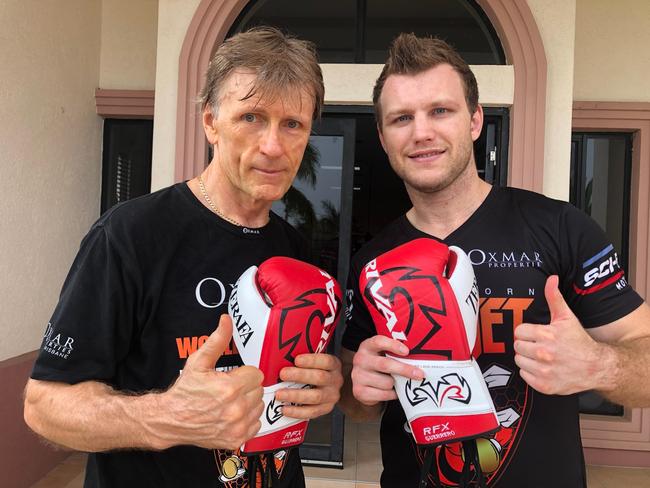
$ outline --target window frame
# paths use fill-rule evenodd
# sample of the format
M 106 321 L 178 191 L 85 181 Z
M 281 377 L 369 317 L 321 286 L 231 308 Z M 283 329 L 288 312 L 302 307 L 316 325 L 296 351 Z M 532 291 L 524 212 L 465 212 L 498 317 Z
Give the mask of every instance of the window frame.
M 650 165 L 650 102 L 641 102 L 575 101 L 573 105 L 572 127 L 573 131 L 598 132 L 629 132 L 633 134 L 632 149 L 632 166 L 630 224 L 630 261 L 628 271 L 628 281 L 642 297 L 650 297 L 650 282 L 647 269 L 650 252 Z M 646 453 L 650 448 L 650 408 L 625 408 L 624 418 L 597 415 L 581 414 L 580 419 L 582 438 L 586 462 L 594 464 L 605 463 L 632 466 L 645 462 Z
M 493 24 L 477 0 L 457 0 L 461 7 L 465 9 L 470 17 L 475 21 L 487 40 L 496 63 L 481 63 L 479 64 L 506 65 L 506 55 L 503 45 Z M 354 21 L 354 50 L 351 63 L 359 64 L 369 64 L 366 60 L 366 48 L 368 8 L 368 0 L 356 0 L 356 7 Z M 271 0 L 253 0 L 246 4 L 231 25 L 225 37 L 226 39 L 242 31 L 251 21 L 259 9 Z M 395 4 L 395 11 L 399 13 L 399 5 Z M 386 39 L 387 47 L 391 39 Z M 326 61 L 330 63 L 339 64 L 332 61 Z

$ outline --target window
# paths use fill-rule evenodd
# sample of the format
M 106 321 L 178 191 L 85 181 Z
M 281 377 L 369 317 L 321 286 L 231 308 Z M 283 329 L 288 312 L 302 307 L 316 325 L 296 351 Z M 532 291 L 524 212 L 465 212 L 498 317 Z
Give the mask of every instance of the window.
M 150 192 L 152 146 L 153 120 L 113 119 L 106 119 L 104 123 L 101 211 L 103 213 L 116 204 Z
M 571 178 L 570 201 L 589 215 L 599 224 L 619 254 L 621 266 L 627 271 L 629 239 L 630 193 L 632 135 L 625 133 L 584 133 L 574 132 L 572 136 L 571 157 Z
M 592 217 L 601 227 L 618 252 L 621 266 L 627 271 L 629 251 L 629 221 L 632 135 L 625 133 L 588 133 L 574 132 L 572 136 L 571 155 L 571 175 L 570 202 Z M 608 401 L 595 392 L 585 392 L 579 396 L 580 409 L 582 413 L 623 416 L 623 407 Z
M 505 64 L 505 56 L 500 41 L 483 11 L 473 0 L 410 0 L 402 3 L 391 0 L 331 0 L 324 2 L 317 0 L 258 0 L 247 5 L 234 23 L 228 37 L 257 25 L 271 25 L 316 43 L 321 63 L 384 63 L 390 41 L 402 32 L 413 32 L 420 36 L 434 36 L 442 38 L 454 46 L 469 64 Z

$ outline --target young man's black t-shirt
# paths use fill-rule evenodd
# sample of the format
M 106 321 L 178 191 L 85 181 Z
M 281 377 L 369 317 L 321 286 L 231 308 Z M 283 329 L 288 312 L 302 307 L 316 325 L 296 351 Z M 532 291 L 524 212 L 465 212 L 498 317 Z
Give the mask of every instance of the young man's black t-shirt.
M 256 229 L 235 226 L 218 217 L 200 203 L 184 182 L 151 194 L 118 205 L 102 216 L 85 237 L 63 287 L 59 301 L 47 329 L 31 378 L 73 384 L 89 380 L 105 382 L 116 389 L 134 393 L 167 388 L 177 379 L 188 356 L 199 347 L 216 328 L 221 314 L 227 313 L 227 304 L 232 286 L 244 270 L 273 256 L 286 256 L 308 260 L 306 241 L 290 226 L 273 213 L 267 226 Z M 246 460 L 231 451 L 218 452 L 191 446 L 178 446 L 164 451 L 124 450 L 89 454 L 85 487 L 247 487 Z M 297 450 L 278 453 L 275 463 L 281 473 L 281 486 L 294 487 L 305 486 Z M 232 345 L 217 362 L 217 368 L 226 370 L 242 364 Z
M 642 300 L 627 283 L 613 248 L 595 222 L 571 205 L 522 190 L 494 187 L 480 207 L 466 222 L 442 242 L 462 248 L 470 256 L 478 282 L 480 299 L 480 318 L 475 353 L 497 410 L 501 428 L 492 438 L 479 441 L 490 487 L 509 488 L 581 488 L 586 486 L 583 455 L 580 437 L 577 395 L 551 396 L 538 393 L 523 381 L 514 362 L 513 329 L 522 322 L 541 324 L 548 323 L 550 318 L 544 294 L 544 286 L 548 275 L 559 274 L 561 293 L 586 329 L 610 323 L 626 315 L 641 305 Z M 358 291 L 359 276 L 364 265 L 382 253 L 413 239 L 430 236 L 418 230 L 403 216 L 389 226 L 357 253 L 353 260 L 348 289 L 350 301 L 343 347 L 356 352 L 362 340 L 377 334 Z M 415 446 L 399 401 L 388 402 L 381 424 L 381 443 L 384 470 L 381 479 L 382 487 L 416 487 L 419 481 L 422 453 Z M 443 447 L 438 453 L 437 460 L 445 486 L 457 486 L 463 462 L 457 444 Z

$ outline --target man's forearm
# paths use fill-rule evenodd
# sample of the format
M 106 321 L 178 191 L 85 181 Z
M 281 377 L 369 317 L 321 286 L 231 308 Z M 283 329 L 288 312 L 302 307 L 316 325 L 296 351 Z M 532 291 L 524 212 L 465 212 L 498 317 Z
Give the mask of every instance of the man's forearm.
M 602 350 L 600 371 L 599 372 L 597 390 L 611 401 L 630 407 L 650 407 L 650 337 L 646 337 L 615 344 L 600 344 Z
M 133 395 L 115 390 L 98 381 L 88 381 L 74 385 L 30 379 L 25 390 L 25 421 L 34 431 L 53 442 L 66 447 L 86 451 L 100 451 L 126 448 L 159 450 L 178 445 L 192 445 L 208 449 L 237 449 L 258 432 L 263 408 L 263 374 L 257 367 L 243 366 L 227 372 L 215 371 L 215 365 L 232 338 L 232 324 L 228 315 L 222 315 L 218 327 L 195 353 L 187 359 L 182 373 L 166 391 Z
M 135 396 L 130 396 L 116 391 L 101 382 L 89 381 L 74 385 L 30 380 L 26 389 L 25 408 L 25 421 L 34 431 L 55 444 L 80 451 L 95 452 L 121 448 L 162 449 L 175 444 L 174 436 L 169 430 L 170 419 L 162 414 L 159 406 L 160 394 L 152 393 Z

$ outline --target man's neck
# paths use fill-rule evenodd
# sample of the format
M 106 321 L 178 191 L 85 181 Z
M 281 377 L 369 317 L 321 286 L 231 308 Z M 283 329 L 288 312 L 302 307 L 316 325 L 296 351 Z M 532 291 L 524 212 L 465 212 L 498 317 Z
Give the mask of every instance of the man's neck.
M 266 225 L 269 220 L 269 214 L 272 202 L 249 198 L 231 184 L 228 178 L 217 164 L 211 163 L 201 175 L 204 188 L 208 198 L 204 195 L 199 183 L 198 177 L 188 182 L 189 187 L 202 204 L 226 220 L 244 227 L 257 228 Z
M 422 193 L 409 188 L 409 193 L 413 206 L 406 215 L 411 224 L 418 229 L 440 239 L 444 239 L 466 222 L 469 218 L 480 206 L 488 195 L 492 187 L 476 175 L 464 181 L 458 181 L 443 190 L 433 193 Z

